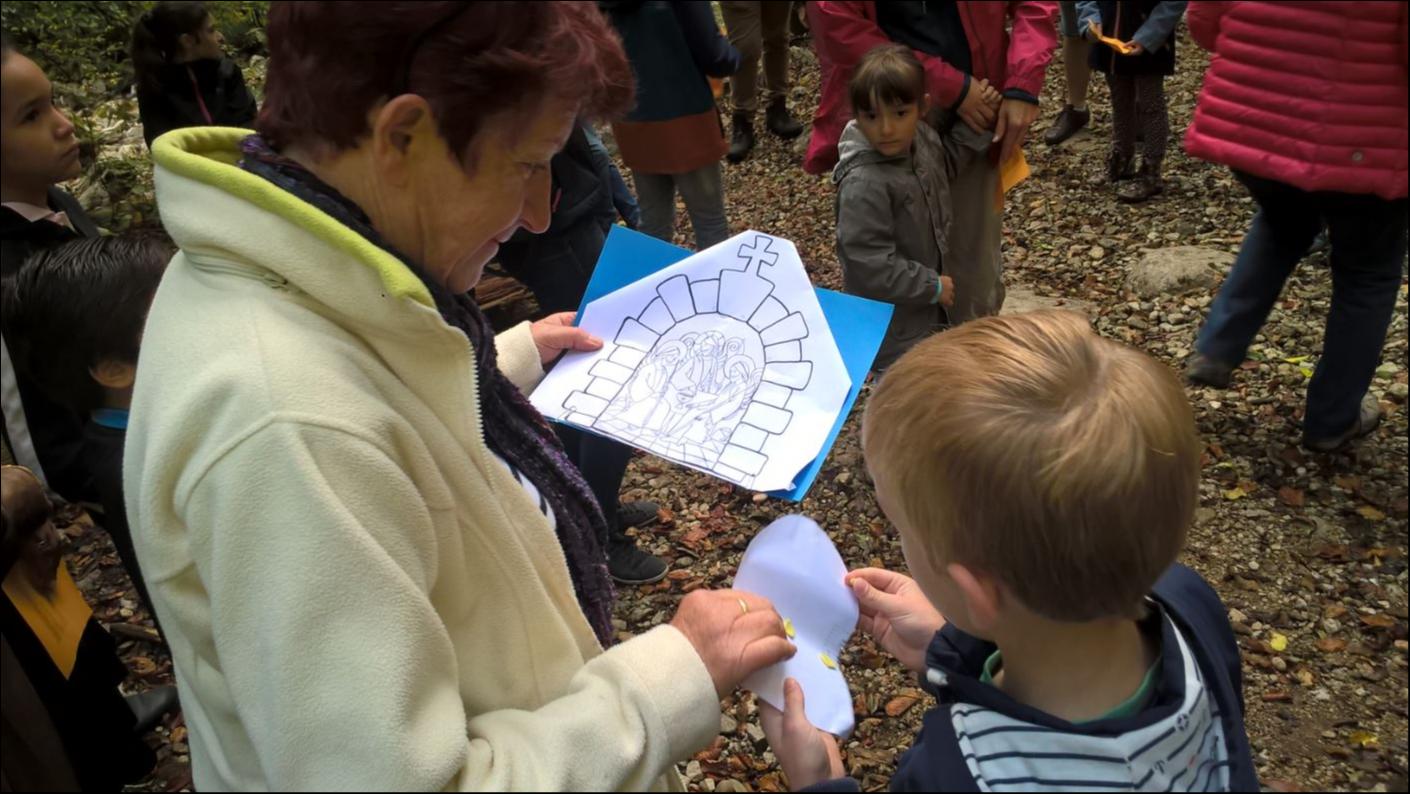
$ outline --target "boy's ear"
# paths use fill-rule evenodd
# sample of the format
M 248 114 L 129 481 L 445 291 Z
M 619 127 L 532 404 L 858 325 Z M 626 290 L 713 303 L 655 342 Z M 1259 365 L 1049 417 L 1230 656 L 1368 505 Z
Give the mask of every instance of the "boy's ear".
M 951 563 L 945 568 L 964 601 L 971 627 L 978 636 L 992 636 L 994 627 L 998 625 L 1004 598 L 1001 584 L 993 577 L 959 563 Z
M 120 390 L 131 388 L 135 381 L 135 363 L 109 358 L 100 361 L 89 368 L 90 376 L 101 386 L 107 389 Z

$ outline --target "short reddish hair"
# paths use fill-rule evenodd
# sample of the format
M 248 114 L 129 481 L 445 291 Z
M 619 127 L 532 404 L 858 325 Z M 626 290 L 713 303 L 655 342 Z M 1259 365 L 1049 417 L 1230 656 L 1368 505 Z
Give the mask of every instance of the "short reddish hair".
M 352 147 L 368 132 L 367 113 L 378 101 L 404 93 L 418 94 L 429 102 L 446 143 L 463 160 L 486 119 L 508 111 L 531 113 L 549 98 L 578 103 L 581 115 L 590 119 L 610 118 L 631 108 L 633 76 L 620 40 L 593 2 L 274 2 L 269 9 L 267 31 L 270 56 L 265 99 L 257 124 L 258 131 L 277 148 L 296 143 L 340 151 Z

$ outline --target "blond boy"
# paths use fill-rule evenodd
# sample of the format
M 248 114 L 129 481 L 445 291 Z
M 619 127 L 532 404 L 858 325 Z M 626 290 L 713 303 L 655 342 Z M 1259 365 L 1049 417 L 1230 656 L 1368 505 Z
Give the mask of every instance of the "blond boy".
M 912 750 L 900 760 L 892 790 L 1158 789 L 1257 790 L 1257 782 L 1244 727 L 1238 650 L 1219 597 L 1193 571 L 1175 564 L 1197 503 L 1200 446 L 1189 405 L 1173 374 L 1145 354 L 1098 337 L 1079 314 L 1042 312 L 974 321 L 916 346 L 887 372 L 868 403 L 862 438 L 879 503 L 899 531 L 910 576 L 866 568 L 847 575 L 861 606 L 861 628 L 919 676 L 938 700 Z M 844 777 L 834 739 L 807 724 L 800 688 L 789 682 L 784 713 L 766 711 L 765 728 L 792 786 L 846 790 L 857 785 Z

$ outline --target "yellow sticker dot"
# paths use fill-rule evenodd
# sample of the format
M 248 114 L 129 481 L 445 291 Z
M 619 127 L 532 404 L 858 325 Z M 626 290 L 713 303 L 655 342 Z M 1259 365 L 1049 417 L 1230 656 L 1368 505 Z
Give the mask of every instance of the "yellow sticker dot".
M 796 635 L 795 629 L 791 619 L 783 618 L 783 624 L 786 635 L 790 639 L 795 637 Z
M 820 653 L 819 657 L 824 666 L 830 669 L 837 669 L 837 664 L 827 653 Z

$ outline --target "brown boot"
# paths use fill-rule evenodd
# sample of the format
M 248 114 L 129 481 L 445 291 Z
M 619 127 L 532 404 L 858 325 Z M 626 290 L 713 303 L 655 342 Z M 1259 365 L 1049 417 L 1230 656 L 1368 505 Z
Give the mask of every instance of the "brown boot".
M 1143 202 L 1163 192 L 1163 183 L 1160 176 L 1160 163 L 1148 164 L 1143 162 L 1141 169 L 1137 175 L 1117 190 L 1117 199 L 1124 203 L 1138 203 Z

